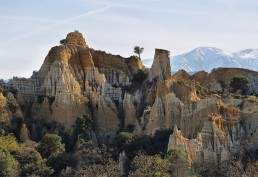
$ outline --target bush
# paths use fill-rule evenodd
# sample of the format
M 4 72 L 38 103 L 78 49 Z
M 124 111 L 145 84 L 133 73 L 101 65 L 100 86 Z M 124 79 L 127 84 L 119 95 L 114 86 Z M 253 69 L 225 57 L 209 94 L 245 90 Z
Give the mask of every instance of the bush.
M 42 158 L 38 152 L 35 149 L 27 147 L 22 147 L 22 148 L 18 154 L 14 156 L 18 161 L 20 164 L 21 176 L 29 176 L 31 175 L 42 176 L 46 177 L 53 173 L 53 170 L 49 167 L 46 164 L 46 160 Z
M 51 156 L 56 155 L 60 153 L 63 153 L 65 150 L 64 144 L 61 143 L 62 140 L 61 137 L 56 134 L 46 134 L 39 143 L 38 149 L 42 156 L 42 157 L 47 158 Z
M 148 155 L 162 154 L 163 156 L 167 151 L 167 147 L 169 139 L 170 133 L 171 135 L 171 130 L 161 130 L 156 132 L 154 136 L 143 135 L 141 136 L 134 136 L 134 137 L 131 143 L 126 146 L 126 151 L 129 159 L 131 159 L 140 151 L 144 151 Z
M 22 144 L 18 144 L 18 143 L 14 136 L 9 134 L 10 135 L 4 136 L 0 136 L 0 148 L 6 149 L 15 160 L 15 162 L 19 162 L 20 171 L 20 175 L 23 176 L 27 176 L 34 175 L 43 176 L 47 177 L 48 176 L 54 171 L 50 169 L 50 168 L 46 166 L 45 160 L 43 160 L 39 153 L 33 148 L 27 147 Z M 1 158 L 0 156 L 0 160 L 1 162 Z M 4 162 L 7 163 L 8 166 L 8 162 Z
M 148 75 L 146 71 L 145 70 L 141 70 L 140 68 L 140 71 L 139 69 L 137 73 L 133 75 L 133 82 L 137 82 L 142 83 L 146 78 L 147 80 Z
M 10 134 L 6 136 L 0 136 L 0 147 L 1 147 L 8 150 L 10 153 L 14 153 L 19 151 L 20 150 L 20 146 L 17 141 L 16 138 L 12 135 L 14 134 Z
M 252 102 L 256 102 L 257 99 L 255 95 L 250 96 L 248 97 L 248 101 Z
M 140 153 L 133 159 L 133 160 L 131 164 L 131 168 L 129 176 L 132 177 L 146 176 L 163 177 L 168 177 L 170 176 L 168 172 L 168 163 L 166 159 L 162 159 L 159 155 L 151 156 Z
M 85 131 L 93 126 L 93 121 L 88 114 L 84 114 L 84 115 L 78 117 L 75 122 L 75 127 L 74 131 L 75 135 L 79 135 L 85 133 Z
M 236 91 L 241 90 L 242 94 L 246 94 L 244 93 L 247 91 L 249 83 L 250 83 L 250 81 L 246 76 L 242 75 L 235 75 L 232 79 L 230 83 L 230 86 L 233 90 L 233 92 L 238 92 Z
M 78 162 L 78 160 L 74 155 L 66 153 L 62 153 L 55 156 L 52 156 L 48 159 L 47 164 L 47 165 L 53 169 L 54 169 L 54 171 L 53 175 L 57 176 L 58 175 L 60 174 L 61 170 L 63 170 L 67 168 L 67 167 L 71 167 L 75 168 L 77 166 Z
M 115 146 L 119 149 L 119 151 L 123 149 L 125 145 L 126 145 L 132 142 L 133 136 L 131 133 L 127 132 L 121 132 L 115 137 L 113 142 Z
M 13 157 L 8 150 L 1 147 L 0 148 L 0 176 L 7 177 L 13 177 L 18 176 L 18 164 L 17 162 Z
M 171 176 L 171 177 L 186 176 L 188 176 L 188 168 L 187 155 L 183 148 L 173 148 L 169 150 L 166 159 L 167 157 L 169 165 L 169 169 Z

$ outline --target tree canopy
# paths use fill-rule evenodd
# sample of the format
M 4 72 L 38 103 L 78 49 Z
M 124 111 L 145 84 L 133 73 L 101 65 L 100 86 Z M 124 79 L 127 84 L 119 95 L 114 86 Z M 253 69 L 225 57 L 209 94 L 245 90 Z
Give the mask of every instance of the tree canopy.
M 247 91 L 248 87 L 249 83 L 250 85 L 250 80 L 245 76 L 241 74 L 239 75 L 237 75 L 233 76 L 233 77 L 230 83 L 230 87 L 234 90 L 232 91 L 235 92 L 239 90 L 242 90 L 240 91 L 244 94 Z
M 134 49 L 134 53 L 138 54 L 139 59 L 142 52 L 143 54 L 144 48 L 139 46 L 135 46 Z
M 51 156 L 56 155 L 65 151 L 65 148 L 61 141 L 62 141 L 61 137 L 56 134 L 46 134 L 42 139 L 39 144 L 38 149 L 42 156 L 42 157 L 47 158 Z

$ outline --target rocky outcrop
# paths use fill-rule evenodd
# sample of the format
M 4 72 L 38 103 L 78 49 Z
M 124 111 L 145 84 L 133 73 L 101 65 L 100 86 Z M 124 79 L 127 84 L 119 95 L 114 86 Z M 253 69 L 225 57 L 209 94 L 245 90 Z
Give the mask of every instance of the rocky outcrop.
M 67 35 L 67 36 L 65 40 L 65 44 L 68 44 L 73 45 L 79 47 L 81 47 L 85 48 L 89 46 L 87 45 L 85 40 L 82 34 L 81 32 L 80 34 L 80 32 L 76 30 L 77 31 L 72 32 L 68 34 Z
M 210 71 L 212 72 L 208 74 L 202 71 L 194 74 L 191 78 L 198 82 L 203 86 L 211 89 L 214 91 L 222 91 L 223 87 L 225 87 L 229 86 L 230 83 L 232 78 L 236 75 L 242 74 L 243 75 L 247 76 L 251 82 L 250 83 L 247 94 L 248 93 L 253 93 L 258 94 L 258 74 L 257 72 L 245 69 L 237 68 L 220 68 Z
M 171 74 L 170 57 L 170 52 L 166 50 L 160 49 L 156 49 L 154 58 L 153 63 L 150 70 L 151 70 L 151 78 L 154 79 L 166 80 L 170 79 L 172 75 Z
M 126 174 L 126 173 L 128 170 L 128 168 L 130 164 L 129 165 L 129 160 L 127 156 L 126 155 L 125 151 L 122 151 L 119 155 L 119 170 L 122 174 Z
M 246 70 L 236 69 L 218 69 L 209 74 L 204 72 L 199 72 L 192 76 L 183 71 L 179 71 L 172 77 L 171 73 L 169 51 L 161 49 L 156 49 L 153 63 L 150 69 L 145 68 L 139 58 L 133 56 L 128 58 L 99 51 L 89 48 L 81 33 L 75 31 L 67 35 L 66 39 L 61 41 L 61 45 L 53 47 L 46 57 L 39 71 L 33 72 L 32 78 L 13 78 L 9 83 L 9 88 L 15 90 L 15 97 L 19 101 L 15 103 L 16 99 L 12 99 L 12 95 L 5 97 L 0 92 L 0 117 L 2 122 L 6 122 L 14 116 L 22 116 L 20 111 L 12 112 L 7 108 L 10 101 L 22 106 L 24 115 L 33 124 L 22 128 L 22 139 L 26 139 L 29 133 L 33 138 L 36 131 L 35 124 L 42 121 L 52 125 L 56 123 L 61 124 L 67 132 L 71 132 L 77 117 L 84 114 L 90 115 L 94 121 L 92 135 L 96 133 L 97 139 L 102 142 L 108 142 L 118 130 L 128 127 L 134 127 L 134 134 L 146 134 L 153 135 L 158 130 L 166 130 L 173 129 L 176 125 L 180 131 L 174 128 L 174 132 L 170 139 L 169 147 L 182 146 L 186 149 L 192 162 L 199 161 L 205 161 L 209 158 L 214 162 L 225 159 L 228 154 L 241 138 L 246 138 L 256 142 L 255 146 L 258 147 L 256 111 L 258 106 L 254 103 L 238 101 L 222 98 L 216 94 L 200 95 L 199 90 L 209 88 L 214 91 L 222 90 L 221 83 L 228 83 L 235 74 L 246 74 L 252 82 L 249 90 L 256 94 L 258 73 Z M 32 131 L 26 133 L 27 129 Z
M 242 125 L 238 123 L 232 122 L 232 120 L 225 120 L 220 116 L 216 114 L 212 114 L 209 116 L 209 120 L 205 121 L 202 130 L 197 135 L 195 139 L 188 139 L 183 136 L 181 131 L 175 126 L 172 134 L 169 139 L 168 150 L 175 147 L 179 147 L 184 148 L 188 155 L 188 159 L 191 164 L 195 163 L 196 164 L 217 164 L 217 163 L 225 160 L 229 157 L 231 152 L 237 148 L 241 139 L 245 136 L 244 129 Z
M 58 122 L 65 126 L 68 130 L 72 129 L 74 123 L 77 117 L 83 114 L 88 114 L 93 117 L 95 130 L 99 137 L 105 137 L 116 132 L 121 127 L 129 124 L 133 124 L 139 112 L 141 106 L 136 104 L 137 99 L 142 99 L 142 93 L 138 91 L 134 93 L 130 93 L 124 90 L 130 86 L 134 75 L 140 70 L 144 68 L 139 58 L 133 57 L 126 58 L 116 55 L 109 54 L 89 48 L 80 32 L 76 31 L 68 34 L 65 40 L 60 41 L 61 45 L 52 48 L 46 57 L 43 64 L 38 72 L 34 72 L 31 78 L 27 79 L 23 78 L 14 78 L 9 82 L 9 86 L 17 90 L 17 96 L 20 104 L 27 106 L 30 110 L 26 116 L 35 121 Z

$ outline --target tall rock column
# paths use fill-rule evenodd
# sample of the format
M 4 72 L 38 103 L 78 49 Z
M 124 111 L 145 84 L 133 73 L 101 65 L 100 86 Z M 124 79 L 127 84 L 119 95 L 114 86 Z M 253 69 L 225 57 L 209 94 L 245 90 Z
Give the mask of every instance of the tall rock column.
M 155 79 L 166 80 L 170 79 L 172 76 L 171 72 L 170 59 L 170 52 L 166 50 L 162 49 L 155 49 L 155 54 L 153 63 L 151 67 L 151 79 Z

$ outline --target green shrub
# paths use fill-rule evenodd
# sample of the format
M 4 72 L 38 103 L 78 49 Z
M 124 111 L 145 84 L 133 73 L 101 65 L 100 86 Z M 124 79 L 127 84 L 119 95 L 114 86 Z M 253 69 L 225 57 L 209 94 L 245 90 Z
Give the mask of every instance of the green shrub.
M 53 171 L 51 168 L 46 165 L 46 160 L 41 157 L 39 153 L 35 149 L 27 147 L 22 146 L 20 150 L 17 154 L 14 155 L 15 159 L 17 159 L 20 165 L 21 174 L 19 175 L 24 176 L 36 175 L 41 176 L 49 176 Z
M 0 147 L 0 176 L 7 177 L 13 177 L 18 176 L 18 164 L 17 162 L 10 153 L 7 149 Z
M 39 143 L 38 149 L 42 156 L 42 157 L 47 158 L 51 156 L 56 155 L 65 151 L 65 148 L 61 141 L 62 141 L 61 137 L 56 134 L 46 134 Z
M 89 115 L 88 114 L 84 114 L 84 115 L 78 117 L 75 122 L 75 127 L 74 131 L 75 135 L 79 135 L 85 133 L 85 131 L 93 126 L 93 121 Z
M 240 74 L 241 75 L 235 75 L 232 79 L 230 83 L 230 87 L 232 88 L 233 92 L 238 92 L 236 91 L 241 90 L 242 94 L 245 94 L 246 90 L 247 91 L 249 83 L 250 85 L 250 80 L 245 76 Z
M 117 137 L 115 137 L 113 142 L 116 147 L 120 150 L 122 150 L 123 147 L 128 144 L 132 142 L 133 138 L 133 134 L 128 132 L 121 132 L 117 135 L 115 136 Z
M 248 97 L 248 101 L 252 102 L 256 102 L 257 99 L 255 95 L 250 96 Z
M 51 156 L 47 161 L 47 166 L 48 166 L 55 170 L 54 171 L 53 175 L 56 176 L 58 176 L 62 170 L 66 169 L 67 167 L 71 167 L 75 168 L 76 167 L 78 163 L 78 159 L 74 155 L 66 153 L 62 153 L 54 156 Z

